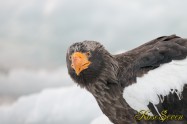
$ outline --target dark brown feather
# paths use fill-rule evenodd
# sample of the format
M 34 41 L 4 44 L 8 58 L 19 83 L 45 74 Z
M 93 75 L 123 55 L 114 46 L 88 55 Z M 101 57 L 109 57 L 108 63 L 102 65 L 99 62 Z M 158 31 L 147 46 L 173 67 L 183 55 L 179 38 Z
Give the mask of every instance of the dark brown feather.
M 187 39 L 184 39 L 179 37 L 175 35 L 170 35 L 172 36 L 163 36 L 155 39 L 136 48 L 125 53 L 115 55 L 116 60 L 118 61 L 120 70 L 119 71 L 119 75 L 120 81 L 123 86 L 124 87 L 135 82 L 136 82 L 136 77 L 140 77 L 147 73 L 147 72 L 156 68 L 163 64 L 170 62 L 173 60 L 181 60 L 187 57 Z
M 157 38 L 138 47 L 134 49 L 124 53 L 116 55 L 112 55 L 105 50 L 104 47 L 97 42 L 90 41 L 90 46 L 88 41 L 77 43 L 71 46 L 67 54 L 67 63 L 68 71 L 70 75 L 76 83 L 85 88 L 92 93 L 98 103 L 99 106 L 105 115 L 115 124 L 160 124 L 185 124 L 187 120 L 179 122 L 168 122 L 162 123 L 159 121 L 135 121 L 134 116 L 137 112 L 130 107 L 127 103 L 123 97 L 123 89 L 133 83 L 136 83 L 136 78 L 143 76 L 151 70 L 158 68 L 161 64 L 165 64 L 170 62 L 173 60 L 181 60 L 187 57 L 187 40 L 174 35 L 169 36 L 164 36 Z M 70 67 L 71 64 L 68 58 L 70 54 L 76 51 L 88 51 L 90 47 L 93 54 L 93 58 L 91 58 L 94 66 L 83 72 L 79 77 L 75 75 L 74 71 Z M 182 109 L 181 113 L 187 117 L 187 86 L 185 86 L 183 93 L 183 99 L 180 108 L 176 108 L 176 110 Z M 159 104 L 159 107 L 163 109 L 171 109 L 166 107 L 178 101 L 173 100 L 174 96 L 167 96 L 168 102 L 164 102 L 163 104 Z M 150 110 L 153 110 L 150 103 Z

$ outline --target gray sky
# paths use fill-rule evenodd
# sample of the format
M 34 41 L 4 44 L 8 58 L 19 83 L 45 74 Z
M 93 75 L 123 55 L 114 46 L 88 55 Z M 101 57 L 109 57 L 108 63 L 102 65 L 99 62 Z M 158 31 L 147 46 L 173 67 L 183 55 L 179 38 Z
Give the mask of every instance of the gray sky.
M 104 44 L 109 51 L 112 52 L 122 49 L 128 50 L 159 36 L 164 35 L 177 34 L 183 37 L 187 37 L 186 33 L 187 25 L 187 20 L 186 9 L 187 1 L 183 0 L 179 1 L 175 0 L 171 1 L 167 0 L 163 1 L 159 0 L 155 1 L 144 0 L 140 1 L 132 0 L 120 0 L 116 1 L 110 0 L 80 0 L 76 1 L 70 0 L 31 0 L 27 1 L 19 0 L 5 0 L 7 1 L 0 0 L 0 64 L 0 68 L 5 69 L 15 67 L 29 67 L 42 68 L 51 67 L 49 68 L 57 67 L 65 63 L 65 54 L 68 46 L 77 41 L 88 40 L 97 40 Z
M 73 84 L 67 73 L 65 62 L 65 56 L 67 48 L 73 43 L 77 41 L 90 40 L 95 40 L 100 42 L 112 53 L 125 50 L 129 50 L 155 38 L 164 35 L 176 34 L 182 37 L 187 37 L 187 13 L 187 0 L 151 0 L 140 0 L 142 1 L 134 0 L 63 0 L 31 0 L 27 1 L 23 0 L 0 0 L 0 103 L 9 103 L 13 101 L 16 103 L 4 108 L 4 106 L 0 106 L 0 112 L 1 118 L 5 124 L 10 124 L 17 121 L 8 119 L 12 117 L 22 118 L 22 114 L 15 114 L 18 112 L 26 111 L 24 116 L 26 120 L 21 120 L 22 122 L 30 122 L 31 124 L 41 124 L 46 122 L 46 118 L 50 115 L 49 123 L 56 122 L 69 122 L 69 124 L 74 123 L 69 120 L 72 116 L 72 114 L 67 114 L 65 119 L 54 118 L 58 115 L 74 111 L 70 106 L 66 108 L 65 106 L 62 107 L 63 111 L 57 111 L 58 106 L 56 104 L 66 105 L 70 103 L 75 102 L 73 97 L 69 97 L 69 94 L 78 94 L 80 90 L 66 89 Z M 91 114 L 94 116 L 83 119 L 83 117 L 78 117 L 74 120 L 79 120 L 80 124 L 86 124 L 95 118 L 99 108 Z M 81 101 L 76 101 L 80 104 L 77 108 L 83 108 L 87 103 L 82 104 Z M 49 107 L 47 103 L 42 109 L 38 109 L 37 106 L 43 106 L 44 102 L 49 102 Z M 63 93 L 62 99 L 68 99 L 67 102 L 59 99 Z M 89 99 L 89 97 L 79 95 L 83 99 Z M 47 112 L 50 113 L 54 112 L 54 114 L 48 115 L 42 115 Z M 38 104 L 32 99 L 40 99 Z M 45 90 L 50 88 L 55 88 L 49 92 Z M 55 87 L 63 87 L 56 91 Z M 76 109 L 77 114 L 82 110 Z M 35 119 L 28 115 L 35 115 Z M 62 92 L 68 92 L 67 96 Z M 85 115 L 88 115 L 85 107 Z M 53 98 L 54 102 L 49 100 Z M 39 111 L 35 111 L 34 107 Z M 18 119 L 17 123 L 21 123 Z M 60 92 L 56 94 L 55 92 Z M 33 120 L 36 122 L 31 122 Z
M 0 94 L 1 98 L 6 98 L 3 96 L 19 96 L 40 91 L 45 88 L 62 86 L 72 84 L 67 74 L 65 67 L 65 56 L 67 48 L 74 42 L 85 40 L 96 40 L 101 42 L 110 52 L 115 53 L 116 51 L 127 50 L 134 48 L 141 44 L 159 36 L 164 35 L 177 34 L 183 37 L 187 37 L 186 31 L 187 27 L 187 14 L 185 13 L 186 9 L 187 1 L 183 0 L 179 1 L 175 0 L 171 1 L 168 0 L 164 1 L 160 0 L 154 1 L 144 0 L 140 1 L 132 0 L 120 0 L 116 1 L 110 0 L 105 0 L 101 1 L 97 0 L 81 0 L 77 1 L 69 0 L 32 0 L 28 1 L 20 0 L 0 0 L 0 80 Z M 65 78 L 60 78 L 63 74 Z M 45 73 L 42 76 L 41 73 Z

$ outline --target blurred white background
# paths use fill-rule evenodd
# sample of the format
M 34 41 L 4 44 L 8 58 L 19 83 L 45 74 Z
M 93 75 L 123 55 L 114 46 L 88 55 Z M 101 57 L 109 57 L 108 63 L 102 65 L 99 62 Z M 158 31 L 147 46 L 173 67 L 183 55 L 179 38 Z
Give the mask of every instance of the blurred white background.
M 65 58 L 66 51 L 69 46 L 76 41 L 91 40 L 95 40 L 101 42 L 107 50 L 114 54 L 114 53 L 125 50 L 129 50 L 162 35 L 167 35 L 176 34 L 182 37 L 187 37 L 187 1 L 185 0 L 152 0 L 143 0 L 139 1 L 135 0 L 73 0 L 31 0 L 27 1 L 23 0 L 0 0 L 0 124 L 109 124 L 107 118 L 103 115 L 91 94 L 75 85 L 69 77 L 67 73 Z

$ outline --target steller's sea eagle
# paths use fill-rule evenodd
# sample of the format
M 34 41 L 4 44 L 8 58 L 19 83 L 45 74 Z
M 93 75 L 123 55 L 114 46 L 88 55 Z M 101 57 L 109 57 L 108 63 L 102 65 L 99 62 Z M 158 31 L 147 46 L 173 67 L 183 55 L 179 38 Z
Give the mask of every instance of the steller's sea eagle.
M 115 124 L 187 124 L 187 40 L 174 35 L 170 36 L 163 36 L 155 39 L 127 52 L 115 55 L 110 54 L 99 42 L 93 41 L 84 41 L 75 43 L 69 47 L 66 58 L 67 64 L 68 72 L 72 79 L 79 85 L 92 93 L 103 113 Z

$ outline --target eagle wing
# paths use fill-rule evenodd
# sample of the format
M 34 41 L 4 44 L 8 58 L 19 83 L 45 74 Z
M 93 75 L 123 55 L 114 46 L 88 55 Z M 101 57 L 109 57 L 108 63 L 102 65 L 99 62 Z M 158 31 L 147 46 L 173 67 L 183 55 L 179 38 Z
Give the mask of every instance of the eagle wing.
M 187 40 L 179 37 L 175 35 L 169 36 L 164 36 L 157 38 L 134 49 L 125 53 L 119 54 L 115 56 L 120 66 L 118 74 L 119 78 L 119 82 L 124 89 L 123 96 L 127 103 L 134 109 L 138 111 L 142 110 L 142 109 L 151 111 L 151 114 L 155 114 L 160 115 L 163 110 L 167 110 L 171 114 L 175 113 L 179 114 L 183 114 L 187 121 L 187 58 L 186 60 L 187 54 Z
M 172 36 L 163 36 L 155 39 L 136 48 L 127 52 L 120 54 L 116 55 L 117 59 L 125 59 L 129 57 L 131 60 L 129 61 L 133 61 L 130 63 L 132 64 L 138 68 L 142 68 L 149 67 L 157 67 L 161 65 L 162 64 L 167 63 L 173 60 L 180 60 L 186 58 L 187 54 L 187 39 L 184 39 L 179 37 L 175 35 L 170 35 Z

